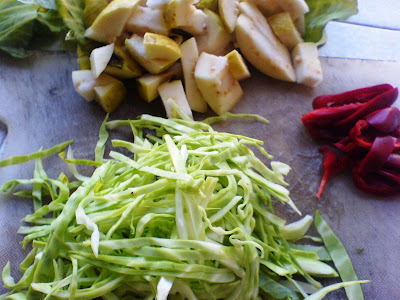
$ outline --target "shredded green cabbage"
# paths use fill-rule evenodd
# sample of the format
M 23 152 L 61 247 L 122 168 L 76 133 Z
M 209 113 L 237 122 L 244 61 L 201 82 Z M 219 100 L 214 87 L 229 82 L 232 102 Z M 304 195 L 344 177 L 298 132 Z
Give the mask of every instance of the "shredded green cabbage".
M 274 214 L 273 204 L 276 200 L 298 211 L 290 196 L 283 179 L 290 167 L 280 162 L 264 164 L 271 156 L 264 151 L 265 158 L 258 158 L 250 146 L 262 146 L 263 142 L 252 138 L 214 131 L 209 124 L 219 120 L 211 118 L 202 123 L 190 120 L 166 119 L 143 114 L 140 119 L 105 121 L 101 128 L 93 162 L 60 156 L 69 164 L 79 163 L 94 166 L 95 170 L 91 177 L 83 177 L 73 169 L 78 181 L 72 181 L 63 173 L 56 179 L 48 178 L 41 162 L 44 151 L 18 159 L 23 162 L 30 158 L 39 158 L 36 164 L 33 179 L 12 181 L 2 186 L 1 191 L 11 193 L 17 186 L 33 183 L 33 190 L 17 193 L 34 199 L 35 211 L 23 219 L 32 226 L 22 226 L 18 232 L 25 235 L 23 246 L 31 244 L 33 248 L 21 264 L 22 277 L 17 283 L 11 275 L 9 262 L 2 271 L 2 280 L 9 293 L 3 296 L 9 299 L 143 299 L 255 299 L 266 296 L 278 299 L 302 299 L 309 296 L 309 291 L 316 292 L 308 299 L 319 299 L 329 291 L 347 285 L 343 283 L 325 289 L 314 277 L 337 277 L 337 272 L 329 263 L 330 257 L 323 245 L 295 245 L 295 241 L 303 238 L 312 221 L 311 215 L 290 224 Z M 132 130 L 133 140 L 113 140 L 111 144 L 115 147 L 105 155 L 109 129 L 124 126 Z M 66 144 L 55 149 L 62 151 Z M 50 202 L 41 201 L 50 196 Z

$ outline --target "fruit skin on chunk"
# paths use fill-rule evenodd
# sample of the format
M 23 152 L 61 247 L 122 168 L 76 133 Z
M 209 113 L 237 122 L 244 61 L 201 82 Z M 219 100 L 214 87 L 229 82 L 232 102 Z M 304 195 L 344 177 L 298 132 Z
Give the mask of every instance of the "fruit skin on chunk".
M 289 12 L 293 20 L 294 20 L 300 16 L 304 16 L 308 11 L 309 13 L 309 8 L 305 0 L 279 0 L 279 4 L 282 8 L 285 11 Z
M 150 59 L 164 59 L 174 61 L 174 62 L 181 58 L 182 54 L 181 50 L 178 44 L 172 39 L 166 36 L 158 34 L 147 32 L 144 36 L 144 44 L 146 56 Z
M 195 4 L 197 8 L 202 9 L 209 9 L 215 12 L 218 12 L 218 7 L 219 5 L 218 0 L 200 0 Z
M 77 71 L 72 71 L 72 79 L 73 85 L 75 89 L 85 100 L 90 101 L 94 100 L 95 96 L 94 87 L 96 83 L 96 79 L 95 79 L 91 70 L 75 70 Z
M 134 78 L 138 77 L 142 75 L 142 70 L 139 64 L 134 61 L 130 55 L 128 51 L 126 46 L 114 45 L 114 54 L 118 63 L 114 63 L 113 60 L 109 63 L 104 71 L 106 73 L 121 80 Z
M 95 99 L 106 112 L 113 112 L 120 104 L 125 98 L 127 94 L 127 90 L 123 82 L 115 78 L 104 73 L 103 73 L 96 79 L 96 83 L 94 87 Z
M 290 49 L 293 49 L 298 43 L 303 42 L 301 35 L 295 26 L 293 22 L 289 13 L 284 11 L 283 13 L 276 14 L 271 16 L 267 19 L 270 26 L 279 39 L 284 45 Z
M 126 39 L 125 43 L 131 55 L 135 60 L 137 62 L 145 69 L 152 74 L 158 74 L 166 70 L 174 64 L 176 60 L 164 59 L 150 59 L 146 54 L 144 43 L 144 38 L 141 36 L 133 34 L 131 38 Z
M 179 116 L 174 112 L 174 108 L 168 103 L 169 98 L 173 100 L 189 118 L 193 119 L 192 112 L 186 97 L 182 82 L 181 80 L 175 80 L 171 82 L 166 82 L 162 84 L 157 88 L 165 108 L 167 117 L 170 118 L 175 118 Z
M 181 59 L 186 95 L 191 109 L 198 112 L 205 112 L 209 109 L 206 101 L 205 101 L 198 88 L 195 81 L 194 74 L 199 55 L 195 38 L 193 37 L 181 44 L 182 57 Z
M 166 6 L 164 12 L 164 18 L 168 28 L 172 28 L 179 29 L 183 30 L 193 35 L 200 34 L 204 33 L 205 21 L 206 16 L 201 9 L 197 9 L 193 4 L 194 0 L 171 0 Z
M 219 0 L 218 3 L 219 14 L 228 32 L 231 33 L 234 31 L 236 23 L 237 18 L 239 14 L 239 0 Z
M 126 24 L 126 28 L 129 32 L 133 33 L 137 33 L 144 34 L 147 32 L 151 32 L 160 34 L 165 35 L 169 35 L 169 30 L 165 22 L 163 15 L 163 10 L 159 8 L 153 8 L 142 6 L 137 6 L 133 13 L 129 18 Z
M 252 3 L 257 6 L 260 11 L 261 11 L 263 15 L 267 17 L 278 13 L 283 12 L 283 10 L 279 3 L 281 1 L 279 0 L 247 0 L 247 1 Z
M 114 0 L 105 7 L 97 17 L 91 26 L 87 29 L 85 33 L 85 37 L 92 39 L 96 41 L 108 44 L 114 42 L 118 36 L 120 36 L 130 15 L 138 4 L 140 0 Z
M 199 35 L 195 35 L 197 43 L 199 53 L 206 52 L 210 54 L 219 55 L 224 55 L 230 51 L 229 45 L 230 45 L 232 40 L 232 36 L 226 29 L 219 15 L 211 10 L 203 9 L 206 16 L 205 23 L 205 30 L 203 34 Z
M 195 70 L 194 76 L 198 87 L 203 97 L 216 114 L 220 115 L 233 109 L 233 108 L 243 96 L 243 92 L 237 79 L 234 78 L 229 68 L 228 59 L 224 56 L 217 56 L 203 52 L 199 58 Z
M 228 53 L 226 56 L 228 58 L 228 62 L 230 70 L 233 76 L 238 80 L 243 80 L 249 78 L 251 75 L 249 71 L 245 61 L 240 53 L 235 49 Z
M 158 91 L 158 87 L 163 83 L 170 80 L 171 78 L 180 79 L 182 76 L 182 70 L 181 63 L 177 61 L 174 65 L 164 72 L 156 75 L 152 74 L 145 74 L 137 79 L 137 89 L 140 97 L 146 101 L 150 102 L 156 99 L 159 95 Z
M 297 78 L 297 82 L 311 87 L 314 87 L 320 83 L 323 79 L 323 74 L 321 64 L 319 59 L 317 45 L 311 42 L 304 42 L 296 45 L 292 53 L 292 56 Z
M 241 2 L 239 5 L 241 12 L 236 23 L 236 28 L 235 30 L 237 43 L 241 52 L 248 61 L 256 68 L 263 73 L 271 77 L 281 80 L 291 82 L 296 82 L 296 77 L 289 51 L 279 40 L 275 35 L 269 25 L 266 19 L 255 5 L 247 2 Z
M 108 4 L 108 0 L 84 0 L 84 2 L 83 19 L 86 27 L 90 27 L 101 12 Z
M 288 11 L 297 29 L 301 35 L 302 37 L 305 33 L 305 15 L 309 10 L 309 8 L 305 0 L 279 0 L 279 5 L 282 7 L 283 11 Z

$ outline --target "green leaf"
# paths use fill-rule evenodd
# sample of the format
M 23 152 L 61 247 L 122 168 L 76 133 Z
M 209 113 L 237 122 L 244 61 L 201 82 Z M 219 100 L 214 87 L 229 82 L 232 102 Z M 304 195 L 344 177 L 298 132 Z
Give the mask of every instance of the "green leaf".
M 12 55 L 18 57 L 25 57 L 30 54 L 25 49 L 31 41 L 33 33 L 33 26 L 34 22 L 37 17 L 37 12 L 39 8 L 37 5 L 27 5 L 9 2 L 3 4 L 3 8 L 0 7 L 0 29 L 0 49 L 7 52 Z
M 17 1 L 26 4 L 32 4 L 37 5 L 43 8 L 50 10 L 56 10 L 56 7 L 55 0 L 19 0 Z
M 74 39 L 80 43 L 84 43 L 85 39 L 84 35 L 85 31 L 85 25 L 83 20 L 84 0 L 55 0 L 57 9 L 64 22 L 65 26 L 73 32 L 69 35 Z
M 36 1 L 29 1 L 27 0 L 23 3 L 16 0 L 6 0 L 0 3 L 0 50 L 6 52 L 15 57 L 22 58 L 30 55 L 30 51 L 27 49 L 34 37 L 40 35 L 48 35 L 48 29 L 53 32 L 60 32 L 64 27 L 61 19 L 56 11 L 43 8 L 38 3 L 45 5 L 47 7 L 53 7 L 52 1 L 48 0 Z
M 320 41 L 323 35 L 323 31 L 328 22 L 332 20 L 343 20 L 349 18 L 349 17 L 358 13 L 357 0 L 306 0 L 310 10 L 305 16 L 306 26 L 306 32 L 304 38 L 305 41 L 314 42 Z

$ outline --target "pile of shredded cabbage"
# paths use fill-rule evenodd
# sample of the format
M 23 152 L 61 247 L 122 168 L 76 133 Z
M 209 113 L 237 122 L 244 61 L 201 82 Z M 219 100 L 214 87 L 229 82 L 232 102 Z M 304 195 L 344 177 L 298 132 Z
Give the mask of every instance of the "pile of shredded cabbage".
M 56 179 L 49 178 L 42 166 L 42 158 L 66 147 L 69 142 L 33 154 L 5 160 L 1 166 L 37 159 L 33 178 L 29 180 L 13 180 L 2 186 L 2 192 L 10 193 L 20 184 L 32 184 L 32 191 L 19 191 L 16 195 L 32 197 L 35 211 L 23 219 L 31 226 L 22 226 L 18 232 L 25 235 L 22 245 L 32 244 L 32 249 L 20 265 L 23 276 L 17 283 L 10 274 L 10 263 L 3 269 L 2 278 L 4 285 L 9 291 L 4 297 L 11 299 L 168 299 L 257 299 L 269 297 L 276 299 L 321 299 L 332 290 L 347 286 L 349 299 L 362 299 L 362 290 L 349 259 L 341 243 L 318 214 L 315 224 L 322 237 L 304 236 L 314 220 L 310 215 L 290 224 L 273 213 L 274 198 L 298 211 L 290 197 L 283 177 L 290 170 L 286 164 L 272 161 L 269 168 L 253 153 L 258 149 L 266 158 L 271 159 L 262 147 L 262 141 L 247 137 L 214 131 L 209 124 L 227 117 L 209 118 L 202 122 L 176 119 L 166 119 L 143 114 L 140 119 L 110 121 L 106 119 L 101 127 L 94 160 L 74 159 L 71 150 L 59 155 L 69 164 L 76 179 L 71 180 L 63 173 Z M 121 126 L 129 126 L 133 134 L 129 141 L 117 139 L 111 141 L 113 148 L 106 157 L 105 152 L 110 130 Z M 314 278 L 321 277 L 339 277 L 347 281 L 324 287 Z M 76 169 L 76 164 L 96 166 L 91 177 L 82 176 Z M 293 243 L 303 238 L 312 238 L 319 245 L 297 244 Z M 331 260 L 340 262 L 334 269 Z M 49 204 L 44 204 L 45 198 L 50 198 Z M 322 242 L 329 242 L 326 248 Z

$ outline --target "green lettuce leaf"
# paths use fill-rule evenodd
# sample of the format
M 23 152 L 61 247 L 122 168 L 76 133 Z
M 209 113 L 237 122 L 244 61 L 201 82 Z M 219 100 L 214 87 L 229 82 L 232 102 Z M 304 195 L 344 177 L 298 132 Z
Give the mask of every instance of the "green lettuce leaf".
M 21 58 L 28 56 L 30 53 L 27 49 L 35 34 L 48 34 L 48 32 L 60 32 L 64 26 L 56 11 L 46 9 L 35 3 L 35 1 L 29 1 L 30 4 L 20 2 L 16 0 L 5 0 L 0 3 L 0 50 L 4 51 L 13 56 Z M 40 0 L 40 3 L 45 3 L 46 6 L 51 6 L 51 1 Z M 40 30 L 36 29 L 40 26 Z
M 62 18 L 65 25 L 70 31 L 66 38 L 75 40 L 79 43 L 83 43 L 85 40 L 84 34 L 85 32 L 85 25 L 83 19 L 83 12 L 85 5 L 83 0 L 55 0 L 56 5 L 58 12 Z
M 310 10 L 305 16 L 306 26 L 306 32 L 304 38 L 305 41 L 314 42 L 319 42 L 323 35 L 323 31 L 328 22 L 332 20 L 341 20 L 346 19 L 358 13 L 357 0 L 323 0 L 325 1 L 317 0 L 306 0 Z
M 17 1 L 26 4 L 33 4 L 38 5 L 43 8 L 50 10 L 56 10 L 56 7 L 55 0 L 19 0 Z

